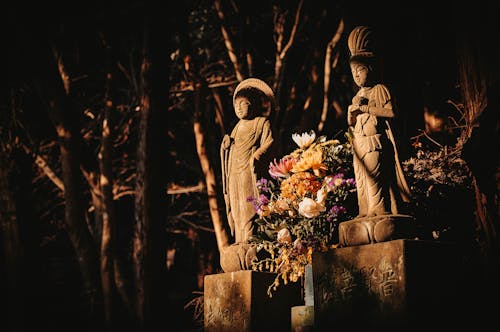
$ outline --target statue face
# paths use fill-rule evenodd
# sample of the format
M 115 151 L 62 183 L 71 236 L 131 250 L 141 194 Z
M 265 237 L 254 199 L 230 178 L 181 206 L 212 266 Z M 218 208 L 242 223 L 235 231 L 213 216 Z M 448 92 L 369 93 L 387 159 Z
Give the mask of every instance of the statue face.
M 369 72 L 368 67 L 358 63 L 351 63 L 350 65 L 353 78 L 357 86 L 362 87 L 366 86 L 367 83 L 368 73 Z
M 247 97 L 239 97 L 237 99 L 236 97 L 234 104 L 235 112 L 238 118 L 241 119 L 245 119 L 249 117 L 251 109 L 251 104 Z

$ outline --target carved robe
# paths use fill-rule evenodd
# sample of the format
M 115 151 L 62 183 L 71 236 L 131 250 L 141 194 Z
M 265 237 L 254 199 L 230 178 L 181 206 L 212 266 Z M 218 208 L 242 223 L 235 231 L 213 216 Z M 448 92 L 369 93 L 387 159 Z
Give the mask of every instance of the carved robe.
M 221 146 L 221 155 L 223 182 L 223 188 L 226 205 L 226 212 L 231 232 L 234 237 L 236 243 L 245 243 L 253 233 L 253 225 L 252 220 L 255 215 L 255 211 L 252 204 L 248 199 L 250 197 L 258 197 L 258 192 L 256 184 L 257 176 L 255 169 L 255 160 L 259 160 L 262 156 L 270 147 L 273 141 L 271 129 L 269 120 L 264 117 L 256 117 L 249 120 L 240 120 L 232 131 L 230 136 L 225 136 Z
M 357 188 L 359 212 L 359 217 L 392 214 L 399 214 L 398 202 L 409 200 L 410 192 L 402 171 L 392 131 L 389 122 L 394 115 L 392 107 L 390 92 L 384 84 L 378 84 L 372 87 L 362 87 L 353 99 L 361 97 L 367 101 L 369 111 L 358 115 L 354 127 L 353 133 L 354 137 L 353 142 L 353 163 Z

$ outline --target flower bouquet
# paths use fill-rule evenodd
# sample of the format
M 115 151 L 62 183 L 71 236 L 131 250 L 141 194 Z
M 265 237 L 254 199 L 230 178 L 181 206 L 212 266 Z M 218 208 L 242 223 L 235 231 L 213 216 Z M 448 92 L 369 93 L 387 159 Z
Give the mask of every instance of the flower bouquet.
M 251 241 L 256 244 L 259 252 L 263 250 L 266 254 L 264 258 L 254 263 L 252 269 L 259 271 L 267 271 L 277 273 L 274 283 L 268 289 L 269 296 L 280 284 L 280 278 L 284 284 L 298 281 L 305 272 L 305 265 L 312 263 L 312 252 L 317 251 L 325 251 L 338 245 L 338 226 L 340 222 L 352 219 L 357 212 L 356 189 L 352 165 L 352 150 L 349 141 L 342 143 L 338 140 L 329 140 L 324 136 L 316 137 L 314 130 L 307 133 L 293 134 L 292 139 L 299 146 L 296 150 L 278 160 L 274 159 L 269 166 L 270 179 L 262 178 L 257 181 L 259 192 L 258 197 L 249 197 L 258 216 L 256 220 L 257 231 Z

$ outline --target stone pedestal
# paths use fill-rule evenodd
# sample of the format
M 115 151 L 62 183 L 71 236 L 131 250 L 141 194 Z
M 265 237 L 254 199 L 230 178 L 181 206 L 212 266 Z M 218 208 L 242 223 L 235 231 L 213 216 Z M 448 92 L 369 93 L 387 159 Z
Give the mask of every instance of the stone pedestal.
M 273 283 L 276 276 L 274 273 L 249 271 L 239 271 L 205 276 L 204 289 L 204 331 L 232 331 L 284 331 L 289 332 L 291 328 L 291 307 L 301 304 L 301 292 L 300 283 L 294 283 L 286 285 L 281 285 L 273 293 L 272 299 L 267 293 L 268 287 Z
M 418 325 L 424 327 L 434 326 L 454 320 L 456 305 L 460 304 L 458 288 L 460 257 L 457 248 L 452 244 L 429 241 L 409 240 L 395 240 L 378 243 L 334 249 L 324 253 L 313 253 L 314 312 L 315 330 L 319 331 L 346 328 L 353 330 L 377 328 L 389 329 L 414 328 Z
M 399 214 L 397 215 L 382 215 L 367 217 L 361 217 L 346 221 L 339 224 L 339 243 L 343 247 L 376 243 L 399 239 L 410 239 L 415 238 L 415 221 L 412 216 Z

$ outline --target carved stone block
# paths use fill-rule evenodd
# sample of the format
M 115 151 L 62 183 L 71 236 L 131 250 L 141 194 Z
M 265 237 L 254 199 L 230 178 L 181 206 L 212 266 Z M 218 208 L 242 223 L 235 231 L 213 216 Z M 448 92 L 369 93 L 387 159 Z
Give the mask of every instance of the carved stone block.
M 265 272 L 242 271 L 209 275 L 205 276 L 204 293 L 204 332 L 215 331 L 287 331 L 291 331 L 291 307 L 301 304 L 301 292 L 300 283 L 294 283 L 286 285 L 280 285 L 270 298 L 267 293 L 268 288 L 274 281 L 276 274 Z
M 315 328 L 321 331 L 340 327 L 355 330 L 362 328 L 415 328 L 418 324 L 443 323 L 454 319 L 456 306 L 459 302 L 458 281 L 459 255 L 456 247 L 452 244 L 429 241 L 409 240 L 396 240 L 379 243 L 334 249 L 324 253 L 313 253 L 314 312 Z

